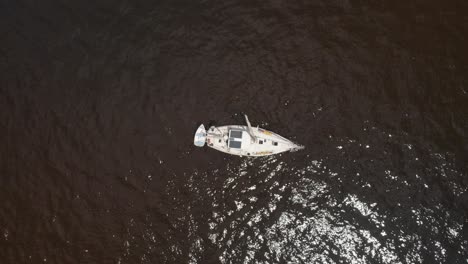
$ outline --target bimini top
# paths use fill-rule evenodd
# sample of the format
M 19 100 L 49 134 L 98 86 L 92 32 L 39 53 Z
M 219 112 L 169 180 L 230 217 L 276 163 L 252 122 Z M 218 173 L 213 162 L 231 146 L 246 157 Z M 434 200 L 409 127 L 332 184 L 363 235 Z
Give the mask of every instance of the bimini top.
M 233 148 L 240 149 L 242 146 L 242 136 L 243 132 L 244 131 L 231 129 L 230 131 L 229 129 L 229 148 Z
M 198 147 L 202 147 L 205 145 L 206 139 L 206 131 L 204 125 L 202 125 L 204 124 L 200 125 L 195 134 L 194 139 L 194 145 Z

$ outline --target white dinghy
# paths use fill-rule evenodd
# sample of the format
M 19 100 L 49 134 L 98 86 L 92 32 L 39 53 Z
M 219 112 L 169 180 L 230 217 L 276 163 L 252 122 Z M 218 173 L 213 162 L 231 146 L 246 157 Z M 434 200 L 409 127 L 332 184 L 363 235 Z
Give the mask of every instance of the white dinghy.
M 206 144 L 212 148 L 229 154 L 241 156 L 265 156 L 272 155 L 288 151 L 295 151 L 305 148 L 275 133 L 258 127 L 252 128 L 247 116 L 245 115 L 247 126 L 237 125 L 230 125 L 217 127 L 213 126 L 206 132 L 204 125 L 200 125 L 195 134 L 194 139 L 194 145 L 198 147 L 202 147 Z

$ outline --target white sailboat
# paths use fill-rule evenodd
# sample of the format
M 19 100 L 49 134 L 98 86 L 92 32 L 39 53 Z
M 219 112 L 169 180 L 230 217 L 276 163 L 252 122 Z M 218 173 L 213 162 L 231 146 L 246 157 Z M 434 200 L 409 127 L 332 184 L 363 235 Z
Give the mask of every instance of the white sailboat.
M 237 125 L 230 125 L 217 127 L 213 126 L 206 130 L 203 124 L 198 127 L 194 137 L 194 145 L 198 147 L 202 147 L 206 144 L 210 147 L 225 153 L 241 156 L 267 156 L 289 151 L 295 151 L 305 148 L 273 132 L 257 127 L 253 129 L 246 114 L 245 116 L 247 126 Z

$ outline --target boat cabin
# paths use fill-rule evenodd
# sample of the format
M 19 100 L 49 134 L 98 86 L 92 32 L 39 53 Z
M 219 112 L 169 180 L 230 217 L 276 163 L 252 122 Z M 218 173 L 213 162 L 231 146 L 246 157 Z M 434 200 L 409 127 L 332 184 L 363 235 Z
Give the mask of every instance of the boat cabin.
M 234 129 L 230 129 L 229 132 L 228 143 L 228 147 L 231 149 L 243 149 L 247 148 L 250 144 L 251 138 L 249 134 L 244 130 Z

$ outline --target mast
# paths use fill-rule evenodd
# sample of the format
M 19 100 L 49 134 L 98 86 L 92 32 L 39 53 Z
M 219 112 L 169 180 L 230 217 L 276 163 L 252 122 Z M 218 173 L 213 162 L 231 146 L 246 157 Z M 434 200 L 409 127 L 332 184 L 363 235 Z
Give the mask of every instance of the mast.
M 248 132 L 252 139 L 252 140 L 256 142 L 256 136 L 255 136 L 252 128 L 248 118 L 246 114 L 245 116 L 244 114 L 245 118 L 248 128 Z

